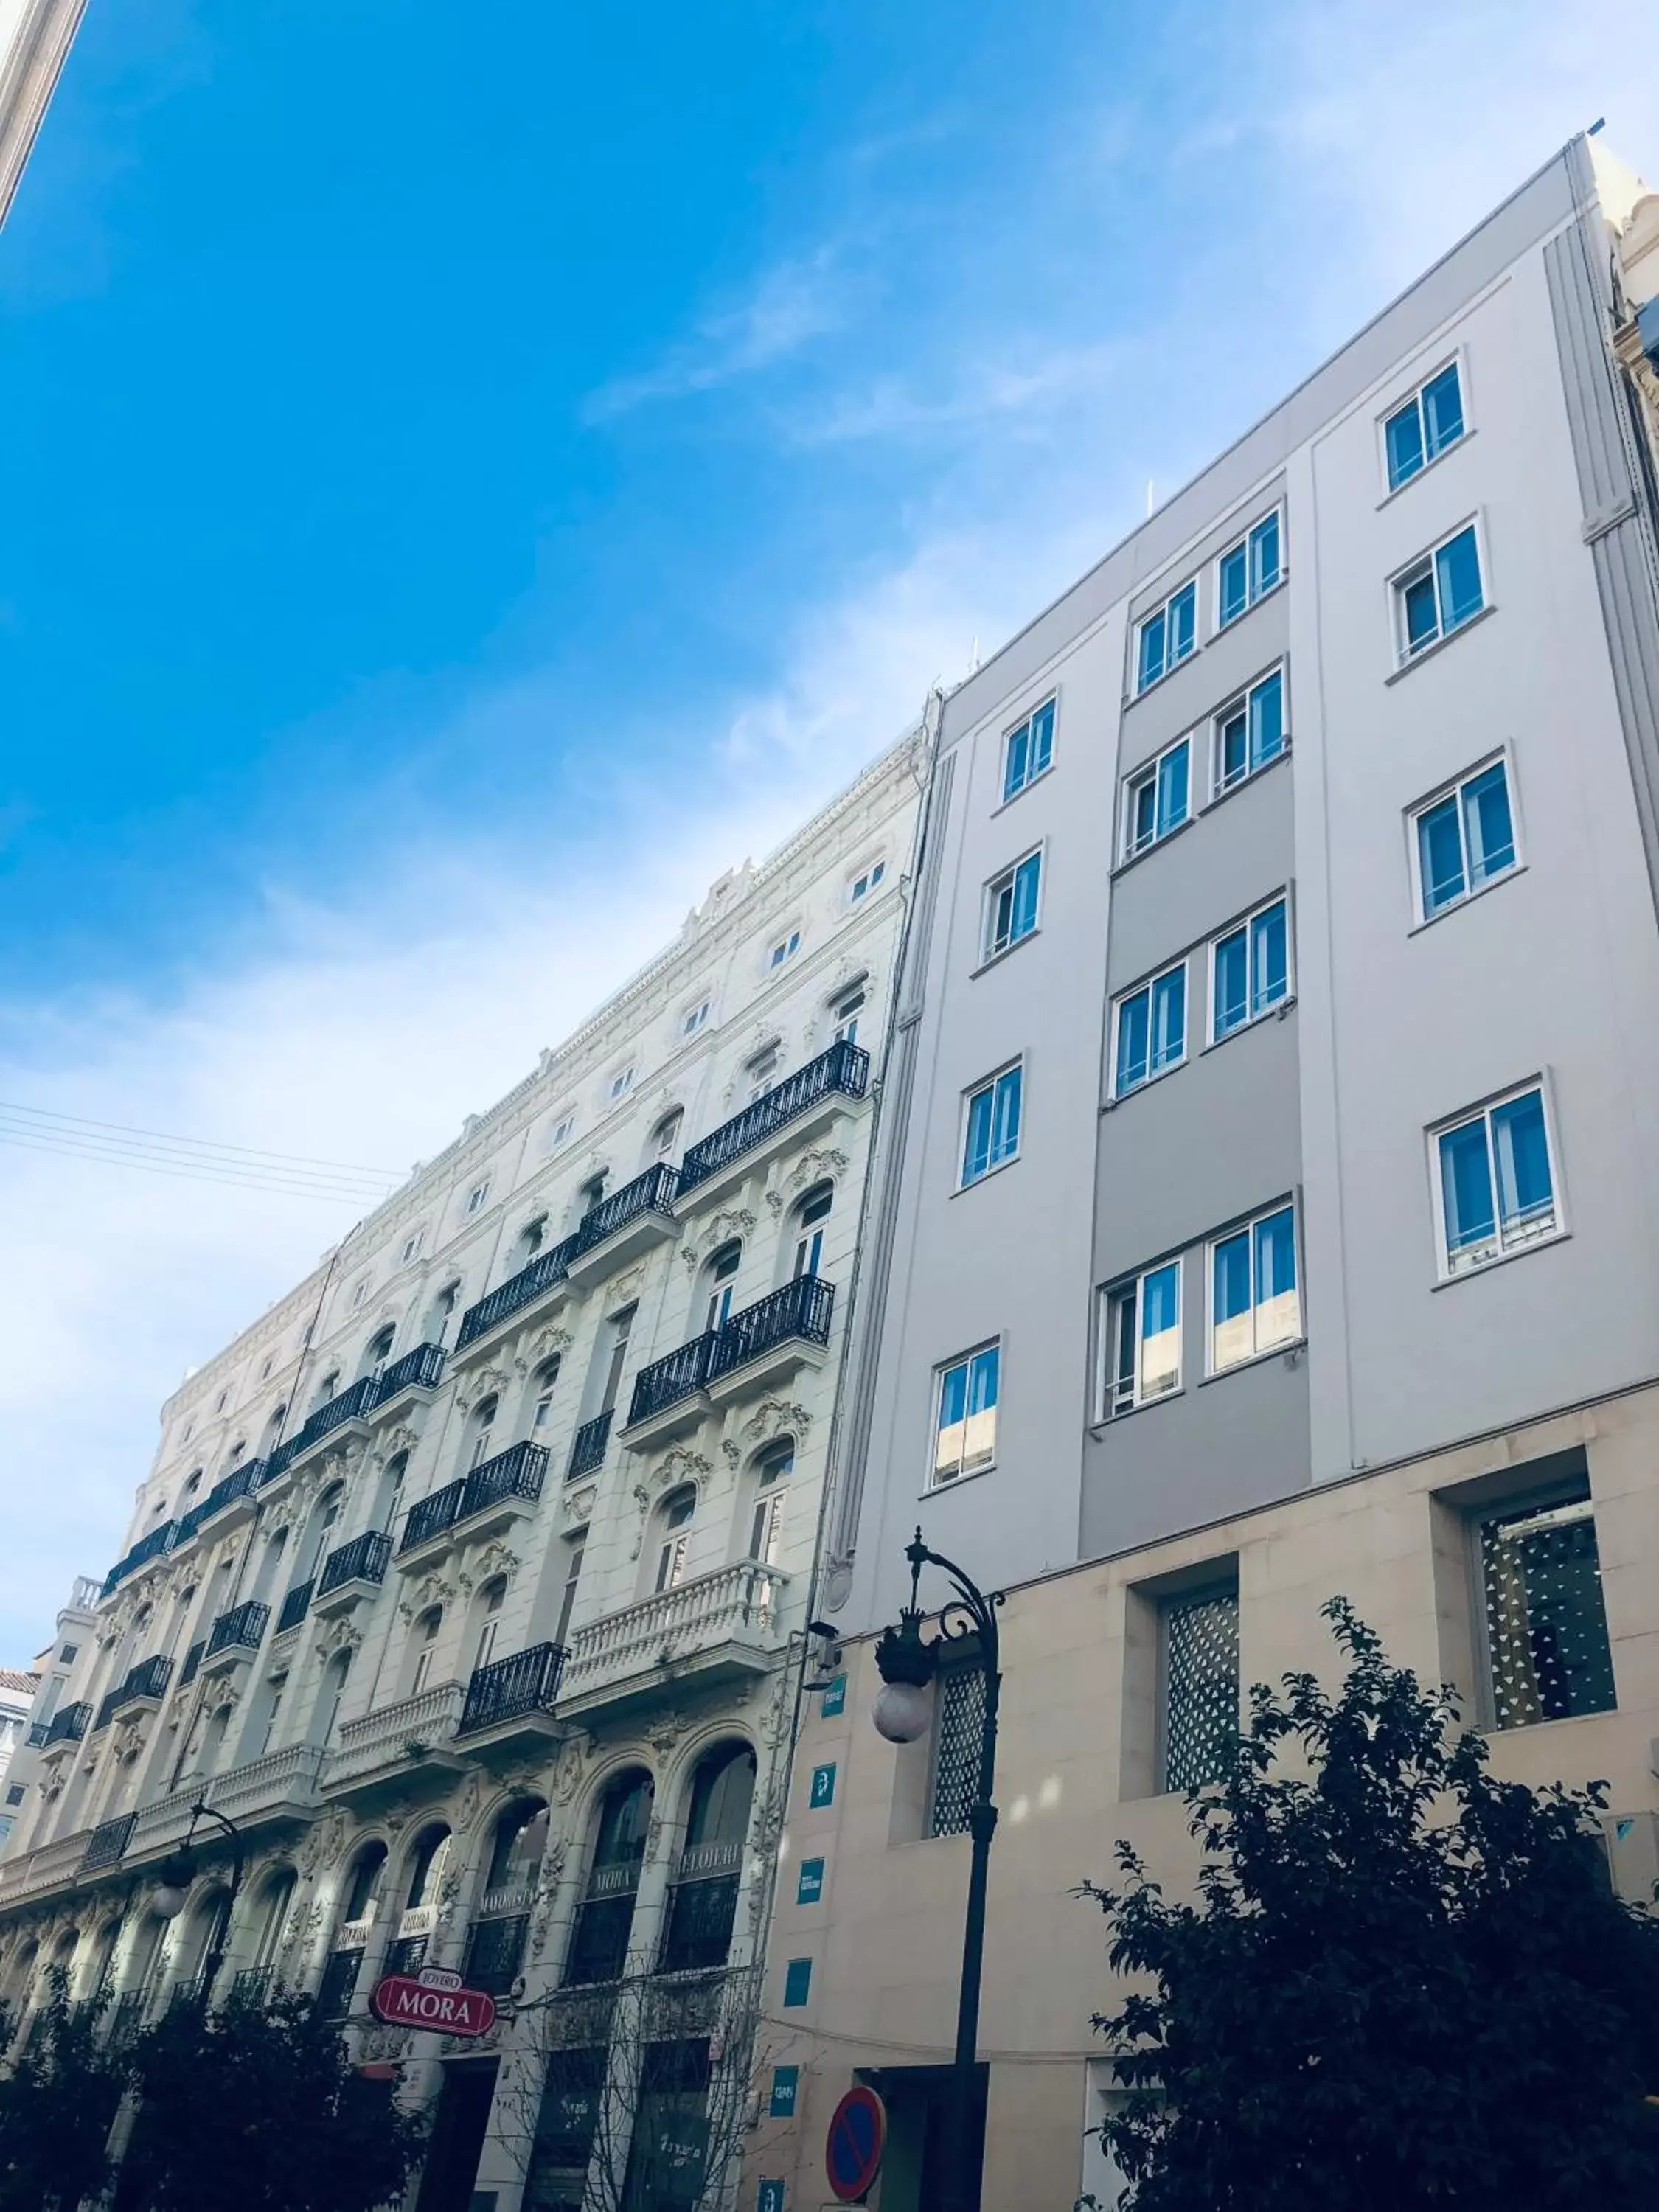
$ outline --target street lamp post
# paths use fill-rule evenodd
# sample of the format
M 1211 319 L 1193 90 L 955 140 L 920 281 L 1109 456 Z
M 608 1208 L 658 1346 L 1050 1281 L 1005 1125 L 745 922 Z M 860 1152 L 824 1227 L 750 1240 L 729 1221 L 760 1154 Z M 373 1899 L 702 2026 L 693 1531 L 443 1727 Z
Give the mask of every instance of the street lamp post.
M 216 1821 L 231 1841 L 232 1870 L 226 1903 L 204 1960 L 199 1979 L 203 2002 L 208 2001 L 220 1970 L 244 1872 L 244 1845 L 240 1831 L 233 1820 L 200 1800 L 191 1808 L 191 1825 L 182 1844 L 158 1869 L 160 1882 L 151 1902 L 161 1918 L 171 1921 L 183 1910 L 198 1868 L 191 1847 L 198 1821 L 204 1818 Z
M 979 1763 L 969 1823 L 972 1848 L 952 2079 L 951 2124 L 946 2133 L 944 2181 L 937 2212 L 976 2212 L 979 2194 L 972 2159 L 979 2015 L 989 1854 L 997 1820 L 994 1794 L 1000 1680 L 997 1609 L 1005 1601 L 1002 1592 L 983 1593 L 961 1568 L 925 1545 L 920 1527 L 905 1552 L 912 1570 L 911 1602 L 878 1641 L 874 1657 L 884 1686 L 877 1698 L 872 1718 L 880 1734 L 896 1743 L 915 1742 L 927 1731 L 931 1717 L 930 1686 L 938 1673 L 942 1646 L 957 1638 L 976 1640 L 984 1683 Z M 940 1610 L 934 1638 L 923 1640 L 918 1594 L 921 1566 L 931 1564 L 945 1572 L 955 1593 Z

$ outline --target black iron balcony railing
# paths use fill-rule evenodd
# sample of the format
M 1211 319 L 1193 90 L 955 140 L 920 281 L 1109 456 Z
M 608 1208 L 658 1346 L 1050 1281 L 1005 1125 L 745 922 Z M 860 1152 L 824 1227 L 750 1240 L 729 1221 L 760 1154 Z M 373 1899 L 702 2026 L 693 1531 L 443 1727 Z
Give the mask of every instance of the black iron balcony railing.
M 196 1642 L 188 1648 L 179 1679 L 179 1687 L 186 1686 L 195 1680 L 205 1651 L 205 1638 Z
M 457 1735 L 464 1735 L 523 1715 L 549 1709 L 556 1697 L 564 1659 L 563 1648 L 551 1643 L 545 1643 L 475 1669 L 470 1679 Z
M 416 1972 L 425 1960 L 429 1941 L 426 1935 L 396 1939 L 387 1946 L 383 1969 L 385 1974 L 410 1974 Z
M 265 1474 L 265 1461 L 257 1460 L 243 1463 L 211 1488 L 198 1510 L 202 1520 L 210 1517 L 258 1486 Z
M 522 1441 L 495 1455 L 410 1509 L 399 1551 L 407 1551 L 511 1497 L 534 1502 L 540 1497 L 548 1460 L 547 1448 Z
M 121 1682 L 106 1693 L 99 1707 L 94 1728 L 102 1729 L 121 1706 L 137 1698 L 147 1697 L 159 1698 L 165 1693 L 172 1671 L 173 1662 L 167 1655 L 157 1654 L 133 1667 Z
M 276 1633 L 281 1635 L 301 1625 L 308 1613 L 314 1589 L 314 1580 L 308 1580 L 291 1588 L 284 1596 L 278 1614 Z
M 263 1638 L 270 1611 L 268 1605 L 258 1600 L 248 1600 L 215 1619 L 208 1641 L 205 1656 L 210 1658 L 224 1651 L 235 1649 L 257 1650 Z
M 80 1701 L 60 1709 L 46 1725 L 43 1741 L 46 1745 L 64 1741 L 78 1741 L 84 1737 L 93 1713 L 93 1707 L 89 1701 Z
M 527 1266 L 464 1312 L 458 1336 L 458 1349 L 464 1348 L 566 1278 L 568 1262 L 578 1250 L 579 1238 L 574 1235 L 537 1255 Z
M 732 1871 L 710 1877 L 681 1880 L 671 1889 L 659 1969 L 665 1973 L 706 1970 L 724 1965 L 728 1955 L 735 1917 L 740 1874 Z
M 862 1048 L 841 1040 L 686 1151 L 678 1171 L 678 1193 L 683 1195 L 834 1092 L 860 1098 L 868 1086 L 869 1055 Z
M 787 1341 L 799 1340 L 821 1346 L 827 1343 L 834 1304 L 834 1286 L 814 1276 L 801 1276 L 731 1317 L 718 1331 L 703 1334 L 637 1374 L 629 1412 L 629 1426 L 660 1412 Z
M 192 1540 L 207 1516 L 208 1508 L 205 1499 L 181 1516 L 177 1524 L 176 1545 L 181 1547 Z
M 361 1971 L 364 1954 L 362 1948 L 336 1950 L 328 1957 L 317 1996 L 316 2010 L 319 2018 L 331 2021 L 343 2018 L 349 2014 Z
M 446 1356 L 441 1345 L 426 1341 L 412 1348 L 381 1372 L 374 1398 L 375 1407 L 383 1406 L 407 1388 L 434 1389 L 441 1379 Z
M 126 1992 L 118 1998 L 111 2010 L 106 2039 L 110 2046 L 118 2048 L 127 2043 L 137 2033 L 141 2023 L 149 1993 L 146 1990 Z
M 383 1581 L 392 1554 L 392 1538 L 381 1532 L 366 1532 L 329 1553 L 317 1583 L 316 1595 L 322 1598 L 349 1582 L 362 1580 L 378 1584 Z
M 563 1978 L 565 1987 L 584 1986 L 618 1980 L 625 1965 L 632 1923 L 639 1868 L 635 1867 L 605 1871 L 628 1872 L 633 1880 L 619 1894 L 588 1897 L 578 1907 Z
M 347 1421 L 365 1414 L 374 1406 L 381 1378 L 371 1373 L 360 1377 L 345 1389 L 337 1394 L 311 1413 L 294 1437 L 289 1458 L 307 1449 Z
M 30 1723 L 27 1733 L 27 1741 L 28 1748 L 36 1749 L 43 1747 L 48 1741 L 50 1723 L 42 1721 Z
M 264 1480 L 265 1483 L 272 1482 L 286 1470 L 298 1449 L 297 1437 L 289 1438 L 274 1445 L 267 1456 Z
M 626 1224 L 646 1212 L 657 1212 L 671 1218 L 679 1179 L 674 1168 L 659 1161 L 627 1184 L 607 1195 L 585 1216 L 578 1226 L 574 1240 L 577 1257 L 596 1248 Z
M 256 1966 L 240 1970 L 234 1976 L 230 1992 L 233 2003 L 250 2008 L 262 2007 L 273 1979 L 273 1970 L 269 1966 Z
M 613 1418 L 612 1411 L 607 1410 L 578 1428 L 574 1436 L 566 1477 L 568 1482 L 596 1469 L 603 1463 Z
M 129 1811 L 101 1822 L 92 1831 L 82 1862 L 82 1871 L 89 1872 L 118 1863 L 124 1856 L 137 1819 L 137 1811 Z
M 476 1922 L 470 1932 L 462 1972 L 465 1984 L 497 1996 L 508 1993 L 522 1966 L 528 1923 L 527 1915 L 518 1915 Z
M 100 1595 L 108 1596 L 124 1578 L 150 1559 L 171 1549 L 179 1539 L 179 1522 L 169 1521 L 146 1534 L 107 1574 L 101 1586 Z

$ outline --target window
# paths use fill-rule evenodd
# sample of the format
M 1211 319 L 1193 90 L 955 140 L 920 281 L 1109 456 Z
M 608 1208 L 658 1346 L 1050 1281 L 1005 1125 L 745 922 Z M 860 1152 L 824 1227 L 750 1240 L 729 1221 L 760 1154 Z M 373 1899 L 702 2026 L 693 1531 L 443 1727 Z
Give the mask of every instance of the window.
M 565 1538 L 566 1550 L 565 1577 L 561 1595 L 559 1614 L 554 1641 L 562 1649 L 565 1644 L 578 1590 L 587 1532 L 585 1528 L 573 1532 Z
M 653 1133 L 653 1149 L 655 1158 L 662 1159 L 671 1157 L 678 1145 L 684 1118 L 682 1109 L 676 1109 L 661 1117 Z
M 1437 1133 L 1443 1263 L 1447 1276 L 1463 1273 L 1555 1235 L 1560 1225 L 1555 1196 L 1550 1143 L 1541 1088 L 1534 1084 Z
M 710 1001 L 704 1000 L 685 1012 L 681 1019 L 681 1033 L 683 1036 L 690 1037 L 698 1033 L 707 1023 L 710 1010 Z
M 1479 1528 L 1486 1631 L 1493 1718 L 1500 1729 L 1614 1709 L 1616 1703 L 1592 1504 L 1583 1484 L 1577 1495 L 1555 1503 L 1534 1503 L 1483 1520 Z
M 550 1151 L 556 1150 L 568 1141 L 575 1125 L 574 1113 L 567 1113 L 559 1117 L 552 1127 L 547 1146 Z
M 825 1224 L 833 1208 L 834 1186 L 827 1182 L 816 1186 L 805 1194 L 796 1209 L 797 1240 L 792 1272 L 793 1279 L 821 1276 Z
M 1212 1040 L 1216 1042 L 1285 1000 L 1289 992 L 1287 902 L 1282 896 L 1217 939 L 1212 945 Z
M 1277 508 L 1254 526 L 1243 538 L 1220 556 L 1217 569 L 1218 628 L 1224 627 L 1243 614 L 1282 580 L 1280 515 Z
M 1143 851 L 1189 819 L 1190 739 L 1185 737 L 1127 781 L 1121 827 L 1121 855 L 1126 860 Z
M 710 1258 L 706 1267 L 708 1297 L 704 1327 L 709 1334 L 721 1328 L 730 1319 L 737 1276 L 742 1261 L 742 1243 L 735 1240 L 719 1249 Z
M 351 1305 L 354 1310 L 361 1308 L 366 1301 L 369 1294 L 370 1284 L 368 1279 L 362 1279 L 355 1286 L 351 1298 Z
M 933 1739 L 933 1760 L 927 1831 L 932 1838 L 967 1833 L 970 1813 L 979 1796 L 986 1681 L 981 1664 L 959 1663 L 941 1667 L 937 1680 Z
M 932 1482 L 935 1487 L 988 1468 L 994 1462 L 996 1417 L 999 1390 L 1000 1345 L 993 1344 L 939 1370 L 935 1443 Z
M 1162 1705 L 1161 1787 L 1166 1792 L 1187 1791 L 1221 1779 L 1226 1771 L 1239 1729 L 1238 1597 L 1235 1585 L 1170 1597 L 1159 1608 Z
M 670 1495 L 660 1508 L 659 1524 L 663 1532 L 653 1587 L 658 1594 L 676 1588 L 683 1577 L 690 1525 L 695 1515 L 696 1495 L 695 1489 L 688 1486 Z
M 226 1408 L 229 1394 L 228 1389 L 222 1389 L 217 1395 L 216 1401 L 216 1413 L 222 1412 Z
M 272 1356 L 267 1356 L 262 1363 L 259 1371 L 259 1379 L 262 1381 L 268 1378 L 272 1370 L 274 1361 Z
M 5 1802 L 8 1808 L 15 1808 L 22 1805 L 26 1796 L 26 1786 L 20 1784 L 14 1784 L 8 1787 Z
M 423 1243 L 424 1231 L 422 1228 L 412 1233 L 404 1242 L 401 1250 L 400 1263 L 407 1266 L 420 1256 Z
M 1213 787 L 1218 797 L 1279 756 L 1285 745 L 1283 668 L 1274 670 L 1218 712 L 1214 720 Z
M 466 1197 L 465 1210 L 468 1216 L 475 1215 L 482 1210 L 488 1200 L 489 1185 L 487 1181 L 474 1186 Z
M 857 904 L 878 888 L 884 878 L 884 861 L 878 861 L 854 878 L 850 886 L 849 897 L 851 903 Z
M 1052 763 L 1056 703 L 1052 697 L 1015 728 L 1006 734 L 1004 741 L 1003 799 L 1006 804 L 1048 769 Z
M 1187 964 L 1183 962 L 1115 1002 L 1113 1096 L 1120 1098 L 1184 1059 L 1186 1051 Z
M 471 1415 L 471 1441 L 467 1464 L 475 1469 L 490 1455 L 493 1426 L 498 1408 L 498 1398 L 492 1394 L 480 1402 Z
M 1152 614 L 1141 620 L 1137 631 L 1136 668 L 1136 693 L 1144 692 L 1194 652 L 1196 641 L 1196 583 L 1189 581 Z
M 1020 1139 L 1024 1066 L 1018 1062 L 987 1081 L 967 1097 L 961 1187 L 972 1184 L 1017 1156 Z
M 635 1068 L 631 1065 L 614 1075 L 609 1085 L 609 1096 L 611 1100 L 617 1100 L 624 1096 L 632 1086 L 635 1075 Z
M 78 1655 L 78 1646 L 72 1644 L 65 1644 L 61 1649 L 59 1655 L 60 1662 L 66 1665 L 72 1665 Z
M 1179 1390 L 1181 1384 L 1181 1261 L 1176 1259 L 1107 1293 L 1103 1348 L 1103 1377 L 1102 1418 L 1113 1418 Z
M 1297 1282 L 1294 1208 L 1287 1205 L 1214 1242 L 1210 1248 L 1212 1312 L 1209 1366 L 1212 1375 L 1300 1339 L 1302 1322 Z
M 1397 659 L 1401 665 L 1473 618 L 1486 605 L 1476 529 L 1472 522 L 1443 542 L 1394 580 Z
M 550 1425 L 556 1386 L 560 1370 L 560 1360 L 556 1356 L 544 1364 L 538 1372 L 536 1379 L 537 1394 L 534 1401 L 532 1424 L 532 1431 L 541 1431 Z
M 602 1413 L 614 1411 L 629 1352 L 632 1328 L 637 1310 L 635 1304 L 629 1304 L 609 1318 L 608 1328 L 610 1341 L 600 1404 L 598 1411 Z
M 499 1577 L 492 1581 L 483 1595 L 483 1608 L 478 1625 L 473 1662 L 474 1670 L 480 1669 L 490 1663 L 495 1649 L 506 1589 L 505 1580 Z
M 442 1615 L 441 1607 L 434 1607 L 424 1613 L 416 1626 L 416 1651 L 410 1683 L 410 1695 L 418 1697 L 426 1688 L 429 1681 Z
M 775 1042 L 753 1056 L 745 1063 L 744 1075 L 749 1085 L 749 1097 L 751 1103 L 763 1096 L 773 1085 L 781 1057 L 781 1047 Z
M 751 1525 L 749 1557 L 768 1565 L 775 1565 L 780 1548 L 783 1518 L 787 1500 L 786 1483 L 794 1467 L 795 1451 L 793 1439 L 785 1437 L 765 1448 L 756 1460 L 757 1496 Z
M 529 1264 L 541 1249 L 544 1241 L 548 1218 L 545 1212 L 534 1217 L 523 1226 L 517 1237 L 513 1255 L 517 1267 L 521 1268 Z
M 831 1009 L 835 1041 L 854 1045 L 857 1042 L 859 1017 L 866 1004 L 866 993 L 860 986 L 844 994 L 833 1003 Z
M 769 957 L 769 967 L 774 970 L 786 963 L 799 949 L 800 932 L 796 928 L 773 945 Z
M 1387 417 L 1384 428 L 1388 481 L 1390 492 L 1409 480 L 1464 434 L 1464 421 L 1458 365 L 1454 362 L 1432 377 L 1401 407 Z
M 1041 851 L 1034 851 L 988 884 L 985 899 L 984 957 L 989 960 L 1034 933 L 1037 926 L 1042 860 Z
M 1419 809 L 1414 817 L 1420 916 L 1424 921 L 1464 899 L 1516 866 L 1516 853 L 1505 762 L 1500 760 L 1460 781 L 1453 789 Z

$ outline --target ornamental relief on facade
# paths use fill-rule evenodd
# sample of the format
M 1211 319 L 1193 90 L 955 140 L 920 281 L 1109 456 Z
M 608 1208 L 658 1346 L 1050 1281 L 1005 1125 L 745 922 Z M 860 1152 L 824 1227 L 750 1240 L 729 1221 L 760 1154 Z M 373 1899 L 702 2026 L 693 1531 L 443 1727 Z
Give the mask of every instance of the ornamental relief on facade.
M 356 1653 L 363 1642 L 363 1631 L 355 1624 L 350 1612 L 336 1614 L 319 1631 L 312 1647 L 313 1661 L 324 1666 L 344 1650 Z
M 398 1615 L 407 1624 L 418 1615 L 435 1607 L 447 1607 L 457 1595 L 454 1585 L 441 1577 L 435 1571 L 428 1571 L 406 1593 L 398 1606 Z
M 463 1598 L 470 1598 L 475 1588 L 501 1577 L 510 1583 L 521 1563 L 519 1556 L 497 1537 L 489 1540 L 475 1558 L 470 1553 L 456 1571 L 456 1581 Z
M 489 1395 L 500 1395 L 508 1386 L 509 1376 L 507 1370 L 492 1361 L 489 1365 L 464 1376 L 458 1385 L 455 1395 L 455 1404 L 458 1411 L 464 1415 L 469 1414 L 476 1405 Z
M 748 1208 L 732 1207 L 715 1212 L 696 1238 L 688 1241 L 680 1247 L 681 1258 L 691 1273 L 723 1244 L 746 1239 L 756 1226 L 757 1216 Z

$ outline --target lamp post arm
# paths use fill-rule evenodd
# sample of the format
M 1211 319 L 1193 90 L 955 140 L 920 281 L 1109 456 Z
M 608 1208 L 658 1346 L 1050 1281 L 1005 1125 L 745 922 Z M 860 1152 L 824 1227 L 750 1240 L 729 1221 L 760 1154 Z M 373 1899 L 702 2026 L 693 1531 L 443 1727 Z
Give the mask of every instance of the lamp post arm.
M 220 1971 L 245 1870 L 245 1846 L 241 1831 L 231 1819 L 200 1800 L 191 1808 L 191 1823 L 204 1817 L 216 1822 L 231 1842 L 232 1869 L 223 1920 L 202 1969 L 203 2002 L 209 1998 Z

